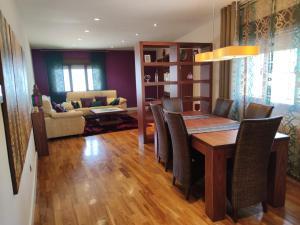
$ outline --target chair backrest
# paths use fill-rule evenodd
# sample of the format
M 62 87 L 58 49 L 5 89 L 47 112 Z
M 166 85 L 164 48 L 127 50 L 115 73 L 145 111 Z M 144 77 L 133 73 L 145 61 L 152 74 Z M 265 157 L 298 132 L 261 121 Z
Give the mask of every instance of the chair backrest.
M 161 99 L 162 101 L 163 108 L 167 111 L 172 112 L 183 112 L 183 106 L 182 99 L 180 98 L 172 98 L 164 97 Z
M 183 185 L 188 185 L 191 180 L 191 156 L 189 139 L 185 124 L 181 114 L 176 113 L 166 112 L 165 115 L 170 133 L 172 143 L 173 153 L 173 176 Z
M 273 106 L 260 104 L 254 103 L 250 103 L 247 108 L 246 110 L 244 119 L 254 119 L 267 118 L 271 116 L 272 111 L 274 107 Z
M 162 161 L 166 162 L 169 156 L 170 143 L 168 131 L 168 128 L 164 118 L 164 113 L 161 105 L 155 104 L 150 104 L 150 105 L 154 119 L 155 124 L 158 137 L 158 151 L 157 153 L 159 157 L 160 157 Z
M 231 200 L 234 208 L 243 208 L 265 201 L 267 197 L 267 186 L 268 168 L 271 149 L 276 133 L 282 119 L 282 117 L 276 117 L 272 118 L 242 120 L 236 140 L 236 148 L 233 168 L 232 181 L 232 193 Z
M 228 117 L 228 115 L 230 111 L 231 107 L 233 103 L 233 100 L 228 99 L 218 98 L 216 101 L 216 105 L 214 110 L 213 113 L 214 115 L 222 117 Z

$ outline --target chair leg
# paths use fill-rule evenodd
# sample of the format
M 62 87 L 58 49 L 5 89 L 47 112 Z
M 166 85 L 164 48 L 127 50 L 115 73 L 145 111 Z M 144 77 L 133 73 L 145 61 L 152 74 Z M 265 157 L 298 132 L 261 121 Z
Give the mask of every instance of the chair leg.
M 160 160 L 161 160 L 159 155 L 158 157 L 158 161 L 160 164 Z
M 263 201 L 262 204 L 264 214 L 265 213 L 267 213 L 268 209 L 266 201 Z
M 237 223 L 238 219 L 238 209 L 233 208 L 232 210 L 233 210 L 232 214 L 232 218 L 235 223 Z
M 169 160 L 167 159 L 165 163 L 165 172 L 169 171 L 168 170 Z
M 173 180 L 172 183 L 175 187 L 176 181 L 176 177 L 173 176 Z
M 185 194 L 186 200 L 189 200 L 190 190 L 191 192 L 191 185 L 189 185 L 186 190 L 186 196 Z

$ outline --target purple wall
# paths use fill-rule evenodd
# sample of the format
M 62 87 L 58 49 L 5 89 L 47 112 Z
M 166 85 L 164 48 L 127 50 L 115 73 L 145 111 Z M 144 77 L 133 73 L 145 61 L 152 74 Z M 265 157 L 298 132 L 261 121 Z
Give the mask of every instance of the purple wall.
M 117 90 L 118 96 L 126 98 L 127 100 L 128 107 L 136 107 L 136 97 L 135 74 L 134 55 L 134 51 L 107 51 L 106 54 L 106 65 L 107 85 L 107 89 Z M 39 88 L 42 94 L 49 95 L 49 90 L 47 73 L 47 69 L 44 56 L 46 51 L 40 50 L 32 50 L 32 57 L 35 81 Z M 76 63 L 82 62 L 87 63 L 90 59 L 90 51 L 66 51 L 63 53 L 65 62 Z
M 135 72 L 134 57 L 134 51 L 111 51 L 106 53 L 106 63 L 107 85 L 107 89 L 115 89 L 118 91 L 118 95 L 127 99 L 128 107 L 136 107 L 137 103 L 136 98 Z

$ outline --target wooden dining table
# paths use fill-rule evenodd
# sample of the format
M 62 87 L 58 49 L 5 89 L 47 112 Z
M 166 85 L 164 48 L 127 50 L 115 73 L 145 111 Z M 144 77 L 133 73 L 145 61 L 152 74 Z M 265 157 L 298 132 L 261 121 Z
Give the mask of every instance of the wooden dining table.
M 211 132 L 195 133 L 191 134 L 192 147 L 201 153 L 205 156 L 205 210 L 208 217 L 213 221 L 221 220 L 225 218 L 226 210 L 226 199 L 227 165 L 227 160 L 234 157 L 235 151 L 235 144 L 238 131 L 236 128 L 231 130 L 226 130 Z M 278 132 L 276 136 L 272 147 L 272 151 L 269 163 L 268 180 L 268 197 L 267 202 L 273 207 L 283 207 L 285 203 L 286 185 L 286 176 L 289 136 Z M 210 115 L 210 116 L 203 118 L 185 119 L 186 129 L 206 127 L 211 127 L 225 124 L 236 123 L 236 121 L 226 118 L 218 117 Z M 198 112 L 184 112 L 182 116 L 198 115 L 202 114 Z

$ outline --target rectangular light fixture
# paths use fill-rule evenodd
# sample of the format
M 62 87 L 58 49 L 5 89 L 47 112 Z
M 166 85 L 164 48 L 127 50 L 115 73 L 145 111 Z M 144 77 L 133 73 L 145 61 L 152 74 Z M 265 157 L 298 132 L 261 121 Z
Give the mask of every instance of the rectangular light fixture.
M 208 52 L 200 53 L 195 56 L 195 62 L 210 62 L 219 61 L 230 60 L 236 58 L 240 58 L 258 55 L 260 52 L 260 47 L 258 46 L 229 46 L 217 49 L 212 52 Z

